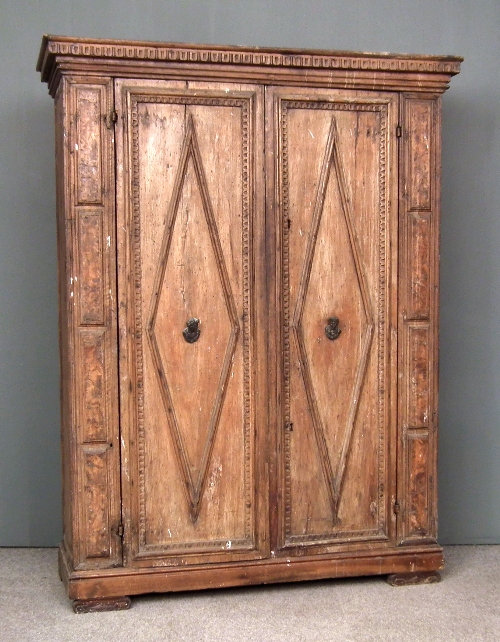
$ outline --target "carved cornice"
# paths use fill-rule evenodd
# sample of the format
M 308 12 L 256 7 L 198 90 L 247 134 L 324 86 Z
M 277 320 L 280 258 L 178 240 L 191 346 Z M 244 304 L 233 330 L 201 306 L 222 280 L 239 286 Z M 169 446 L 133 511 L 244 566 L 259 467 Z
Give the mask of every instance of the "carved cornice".
M 264 48 L 204 46 L 169 43 L 136 42 L 105 40 L 90 40 L 51 36 L 44 36 L 36 69 L 42 73 L 42 80 L 47 82 L 51 74 L 55 57 L 60 56 L 88 59 L 160 62 L 166 63 L 209 64 L 287 68 L 382 72 L 394 72 L 453 75 L 459 73 L 462 58 L 450 56 L 431 56 L 360 53 L 352 52 L 283 49 L 275 50 Z

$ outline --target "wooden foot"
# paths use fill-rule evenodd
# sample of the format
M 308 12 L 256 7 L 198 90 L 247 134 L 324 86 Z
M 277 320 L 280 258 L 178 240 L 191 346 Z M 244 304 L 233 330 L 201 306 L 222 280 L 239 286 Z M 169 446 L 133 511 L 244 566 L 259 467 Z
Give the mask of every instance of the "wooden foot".
M 131 605 L 131 601 L 130 597 L 123 596 L 123 597 L 106 598 L 74 600 L 73 603 L 73 609 L 75 613 L 101 612 L 106 611 L 124 610 L 129 609 Z
M 429 571 L 427 572 L 419 572 L 399 573 L 388 575 L 387 580 L 390 585 L 396 587 L 409 585 L 426 584 L 440 582 L 441 578 L 440 574 L 436 571 Z

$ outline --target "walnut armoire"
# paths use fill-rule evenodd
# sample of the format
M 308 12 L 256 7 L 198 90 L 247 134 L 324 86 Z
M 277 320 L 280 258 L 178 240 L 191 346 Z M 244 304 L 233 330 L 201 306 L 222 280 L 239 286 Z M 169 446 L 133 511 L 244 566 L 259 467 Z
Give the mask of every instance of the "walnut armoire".
M 444 559 L 436 535 L 438 292 L 441 96 L 460 67 L 461 58 L 130 42 L 44 36 L 37 66 L 55 101 L 59 268 L 64 533 L 60 551 L 60 574 L 77 611 L 127 608 L 132 594 L 386 573 L 394 584 L 437 580 Z

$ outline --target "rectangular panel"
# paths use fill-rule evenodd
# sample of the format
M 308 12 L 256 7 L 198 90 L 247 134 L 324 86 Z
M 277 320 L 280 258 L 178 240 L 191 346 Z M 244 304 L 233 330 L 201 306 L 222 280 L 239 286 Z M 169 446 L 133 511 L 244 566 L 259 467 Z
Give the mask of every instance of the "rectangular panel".
M 83 488 L 84 518 L 82 523 L 84 534 L 83 540 L 85 551 L 85 558 L 106 558 L 111 556 L 111 544 L 109 520 L 109 470 L 108 452 L 109 446 L 99 447 L 82 446 Z
M 80 374 L 83 391 L 81 412 L 82 432 L 82 442 L 103 441 L 107 440 L 106 392 L 107 388 L 105 380 L 105 329 L 94 331 L 80 331 L 80 361 L 81 365 Z
M 407 217 L 408 225 L 408 283 L 409 287 L 407 311 L 407 319 L 429 319 L 431 299 L 430 286 L 430 274 L 432 262 L 431 237 L 432 215 L 428 213 L 420 213 L 410 212 Z
M 409 433 L 406 438 L 406 455 L 408 482 L 405 524 L 406 538 L 426 536 L 429 532 L 429 512 L 430 508 L 429 487 L 429 471 L 431 464 L 429 450 L 429 438 L 427 434 L 419 432 L 419 433 Z
M 282 333 L 276 356 L 279 360 L 277 443 L 278 463 L 276 496 L 284 497 L 279 509 L 278 547 L 292 552 L 307 547 L 333 547 L 347 542 L 391 539 L 386 493 L 395 479 L 390 478 L 387 447 L 391 440 L 389 393 L 393 381 L 390 366 L 389 313 L 387 303 L 395 294 L 390 288 L 396 213 L 390 204 L 396 182 L 394 148 L 397 101 L 387 93 L 370 96 L 348 91 L 308 90 L 271 88 L 267 105 L 277 126 L 274 147 L 275 166 L 271 170 L 278 180 L 275 192 L 277 233 L 282 254 L 277 259 L 277 281 Z
M 432 160 L 434 151 L 432 147 L 433 141 L 432 131 L 433 101 L 427 101 L 412 100 L 407 102 L 408 112 L 408 126 L 409 170 L 408 201 L 410 209 L 423 210 L 430 210 L 432 199 Z
M 429 324 L 408 324 L 406 330 L 408 363 L 407 386 L 407 426 L 413 428 L 429 426 L 430 400 L 430 354 L 432 353 L 430 344 L 431 338 Z
M 130 232 L 129 254 L 118 259 L 129 264 L 133 279 L 124 278 L 120 287 L 120 300 L 128 301 L 126 326 L 131 328 L 120 351 L 134 397 L 122 404 L 125 442 L 124 483 L 130 483 L 130 528 L 124 525 L 130 552 L 127 562 L 137 564 L 177 564 L 179 556 L 201 554 L 222 559 L 259 557 L 258 531 L 267 524 L 256 519 L 257 463 L 255 457 L 256 432 L 254 344 L 256 333 L 254 238 L 251 230 L 257 230 L 255 190 L 255 156 L 263 148 L 256 144 L 256 129 L 262 136 L 262 120 L 257 120 L 255 87 L 228 90 L 216 84 L 186 88 L 185 83 L 120 81 L 123 117 L 119 118 L 118 141 L 123 133 L 130 142 L 131 155 L 124 153 L 123 168 L 136 177 L 132 184 L 125 182 L 125 201 L 132 207 L 118 213 L 131 216 L 117 227 Z
M 87 211 L 79 209 L 77 214 L 78 226 L 78 253 L 79 267 L 78 274 L 74 277 L 76 281 L 75 286 L 79 291 L 80 325 L 92 324 L 104 325 L 103 266 L 103 216 L 102 211 Z
M 101 130 L 103 123 L 103 115 L 105 111 L 102 104 L 103 86 L 78 86 L 76 90 L 76 132 L 74 142 L 74 150 L 76 162 L 76 203 L 81 204 L 102 203 L 103 184 L 102 169 L 102 151 Z

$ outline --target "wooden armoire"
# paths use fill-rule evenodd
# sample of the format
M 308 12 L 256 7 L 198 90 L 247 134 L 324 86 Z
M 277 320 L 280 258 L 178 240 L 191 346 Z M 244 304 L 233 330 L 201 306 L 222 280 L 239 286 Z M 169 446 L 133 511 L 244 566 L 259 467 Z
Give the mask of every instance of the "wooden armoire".
M 59 267 L 64 535 L 60 550 L 60 574 L 77 611 L 125 608 L 134 594 L 386 573 L 394 584 L 436 580 L 444 558 L 436 539 L 438 292 L 441 95 L 459 69 L 461 58 L 188 45 L 51 37 L 44 37 L 37 66 L 55 101 Z

